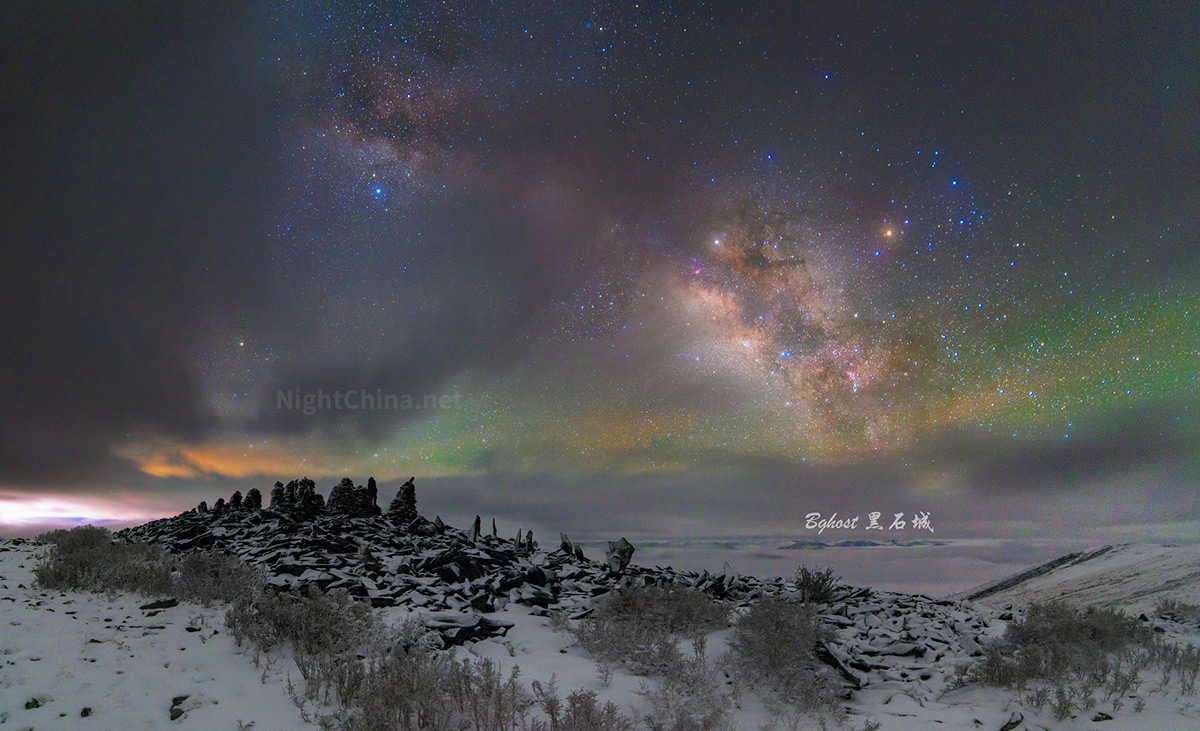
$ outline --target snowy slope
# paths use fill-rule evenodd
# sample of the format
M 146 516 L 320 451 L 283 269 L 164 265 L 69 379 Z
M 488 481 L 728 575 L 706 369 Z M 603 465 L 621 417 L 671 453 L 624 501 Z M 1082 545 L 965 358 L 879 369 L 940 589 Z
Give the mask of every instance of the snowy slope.
M 1150 613 L 1159 599 L 1168 597 L 1194 604 L 1200 604 L 1200 545 L 1172 546 L 1137 544 L 1123 544 L 1101 547 L 1067 555 L 1000 581 L 987 584 L 953 597 L 996 607 L 1008 605 L 1021 606 L 1034 602 L 1061 600 L 1076 604 L 1122 609 L 1135 614 Z

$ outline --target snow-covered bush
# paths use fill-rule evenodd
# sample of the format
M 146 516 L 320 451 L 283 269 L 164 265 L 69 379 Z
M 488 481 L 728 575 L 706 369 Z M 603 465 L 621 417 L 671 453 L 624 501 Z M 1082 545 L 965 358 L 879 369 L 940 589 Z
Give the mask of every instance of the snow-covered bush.
M 1096 668 L 1108 668 L 1111 657 L 1124 655 L 1127 650 L 1152 642 L 1152 634 L 1136 620 L 1113 610 L 1094 608 L 1083 609 L 1062 603 L 1030 604 L 1023 617 L 1010 623 L 1003 636 L 985 648 L 985 654 L 971 668 L 970 680 L 987 684 L 1022 689 L 1033 680 L 1089 679 L 1088 686 L 1104 683 L 1107 672 L 1098 675 Z
M 112 543 L 110 531 L 92 526 L 82 526 L 66 531 L 54 531 L 40 536 L 39 540 L 51 543 L 52 547 L 33 570 L 40 586 L 47 589 L 72 590 L 109 593 L 127 591 L 150 595 L 168 593 L 171 588 L 170 559 L 158 545 L 135 543 Z
M 212 551 L 196 551 L 177 558 L 175 564 L 176 571 L 173 582 L 173 590 L 183 599 L 209 606 L 214 602 L 231 602 L 241 597 L 248 596 L 261 589 L 265 582 L 263 574 L 235 556 Z
M 831 632 L 823 626 L 816 612 L 810 604 L 767 597 L 755 603 L 736 625 L 731 639 L 728 660 L 735 673 L 744 684 L 762 692 L 768 700 L 789 705 L 805 711 L 838 713 L 840 685 L 831 668 L 821 662 L 814 652 L 819 642 L 831 639 Z
M 612 592 L 598 600 L 591 615 L 581 620 L 570 630 L 579 644 L 599 662 L 625 665 L 635 672 L 660 674 L 683 661 L 677 645 L 680 637 L 695 639 L 726 625 L 730 609 L 697 590 L 685 587 L 629 586 Z
M 795 579 L 797 586 L 802 592 L 805 601 L 819 604 L 831 602 L 834 598 L 836 589 L 840 584 L 840 577 L 835 576 L 833 568 L 827 568 L 819 571 L 813 570 L 805 566 L 800 566 L 795 573 Z

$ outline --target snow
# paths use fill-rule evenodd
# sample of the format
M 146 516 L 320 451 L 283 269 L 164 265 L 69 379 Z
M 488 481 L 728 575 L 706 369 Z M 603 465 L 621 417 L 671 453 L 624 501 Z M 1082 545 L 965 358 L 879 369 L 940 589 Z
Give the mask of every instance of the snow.
M 32 571 L 40 546 L 0 542 L 0 728 L 29 729 L 233 729 L 252 726 L 258 731 L 308 728 L 286 690 L 288 675 L 299 684 L 301 676 L 285 650 L 276 650 L 263 657 L 261 668 L 224 631 L 221 607 L 206 608 L 184 604 L 161 610 L 142 610 L 155 598 L 53 592 L 37 590 Z M 1039 713 L 1015 700 L 1011 691 L 975 686 L 951 690 L 946 678 L 965 657 L 957 654 L 942 660 L 899 655 L 907 648 L 888 640 L 889 626 L 908 632 L 961 632 L 962 647 L 969 649 L 980 615 L 946 606 L 946 630 L 918 623 L 929 606 L 909 596 L 873 593 L 868 604 L 847 607 L 834 623 L 847 638 L 862 629 L 887 653 L 867 658 L 882 665 L 905 667 L 929 680 L 905 679 L 882 670 L 870 671 L 871 681 L 848 702 L 849 719 L 843 728 L 862 729 L 867 719 L 877 720 L 884 731 L 905 731 L 930 728 L 999 730 L 1017 720 L 1013 729 L 1194 729 L 1200 727 L 1200 699 L 1179 696 L 1177 690 L 1154 691 L 1149 679 L 1139 691 L 1146 709 L 1136 713 L 1132 697 L 1116 713 L 1107 702 L 1064 722 L 1056 722 L 1048 706 Z M 505 635 L 468 644 L 458 652 L 495 661 L 505 673 L 519 665 L 523 682 L 556 678 L 561 696 L 577 688 L 589 689 L 628 712 L 647 711 L 647 701 L 638 693 L 657 682 L 616 667 L 606 683 L 591 657 L 566 636 L 551 631 L 548 620 L 535 608 L 511 604 L 487 617 L 512 626 Z M 1184 601 L 1196 602 L 1195 549 L 1133 546 L 1060 570 L 1056 581 L 1042 574 L 1017 595 L 1047 598 L 1058 585 L 1076 598 L 1101 593 L 1105 574 L 1116 577 L 1115 596 L 1134 607 L 1154 595 L 1139 593 L 1154 587 Z M 765 728 L 773 719 L 758 696 L 743 692 L 733 710 L 739 729 Z M 732 630 L 724 629 L 707 637 L 710 663 L 726 649 Z M 397 606 L 377 610 L 390 621 L 399 621 L 423 609 Z M 982 634 L 993 637 L 1003 631 L 1003 622 L 991 622 Z M 1186 628 L 1174 628 L 1167 636 L 1190 637 Z M 1101 711 L 1116 717 L 1111 720 L 1092 720 Z

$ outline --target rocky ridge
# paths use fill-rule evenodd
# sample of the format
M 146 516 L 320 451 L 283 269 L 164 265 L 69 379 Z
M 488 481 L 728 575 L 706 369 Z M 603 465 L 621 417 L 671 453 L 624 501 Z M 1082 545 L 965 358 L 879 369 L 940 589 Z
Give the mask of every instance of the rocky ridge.
M 325 590 L 340 589 L 376 607 L 398 606 L 421 610 L 429 627 L 440 632 L 447 647 L 505 634 L 510 623 L 488 616 L 514 605 L 526 606 L 532 615 L 557 610 L 574 619 L 588 616 L 596 599 L 620 587 L 635 585 L 672 585 L 692 587 L 741 608 L 769 596 L 799 597 L 801 593 L 792 582 L 726 573 L 718 575 L 631 564 L 634 548 L 625 538 L 610 543 L 606 561 L 591 560 L 563 534 L 556 549 L 542 550 L 530 532 L 519 530 L 514 538 L 498 536 L 494 519 L 489 533 L 482 532 L 478 515 L 470 531 L 447 526 L 439 517 L 431 522 L 417 513 L 413 479 L 405 483 L 385 514 L 379 507 L 373 478 L 365 488 L 343 479 L 325 502 L 307 479 L 276 485 L 267 508 L 253 507 L 262 498 L 251 495 L 209 510 L 206 506 L 118 532 L 120 540 L 158 542 L 172 552 L 212 549 L 226 551 L 264 569 L 271 585 L 281 590 L 315 586 Z M 848 687 L 859 688 L 886 682 L 898 683 L 919 698 L 943 691 L 955 663 L 979 654 L 985 637 L 996 635 L 1009 615 L 970 603 L 842 586 L 818 611 L 835 636 L 819 649 L 823 660 L 838 670 Z

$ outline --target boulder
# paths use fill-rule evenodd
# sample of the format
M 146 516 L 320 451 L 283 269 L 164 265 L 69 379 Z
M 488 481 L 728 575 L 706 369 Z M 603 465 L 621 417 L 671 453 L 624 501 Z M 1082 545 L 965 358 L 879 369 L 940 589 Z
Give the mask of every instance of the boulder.
M 612 541 L 608 542 L 608 549 L 606 555 L 606 561 L 611 572 L 616 573 L 622 572 L 627 568 L 634 553 L 635 548 L 623 537 L 616 541 Z

